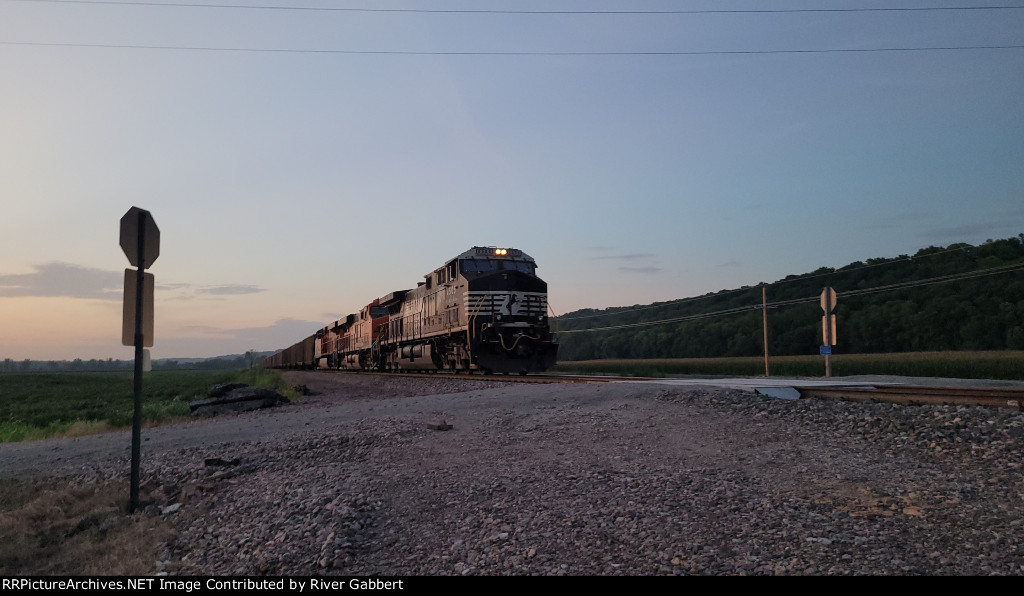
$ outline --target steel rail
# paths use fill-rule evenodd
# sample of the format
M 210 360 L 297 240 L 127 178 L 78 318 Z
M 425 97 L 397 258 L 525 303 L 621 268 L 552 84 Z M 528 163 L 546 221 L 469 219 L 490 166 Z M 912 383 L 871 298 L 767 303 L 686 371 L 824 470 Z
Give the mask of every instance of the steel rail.
M 857 387 L 831 386 L 809 386 L 793 385 L 803 399 L 813 398 L 862 402 L 884 402 L 911 405 L 942 405 L 998 407 L 1024 410 L 1024 389 L 933 386 L 887 385 L 883 384 L 866 387 L 860 383 Z M 444 378 L 501 382 L 546 383 L 601 383 L 621 381 L 637 382 L 665 380 L 657 377 L 632 377 L 608 375 L 580 375 L 543 373 L 526 375 L 508 374 L 484 374 L 476 371 L 455 373 L 446 370 L 431 372 L 391 372 L 340 370 L 322 370 L 328 372 L 353 374 L 386 375 L 415 378 Z
M 521 375 L 513 373 L 483 373 L 475 370 L 454 372 L 450 370 L 424 371 L 374 371 L 335 369 L 313 369 L 306 372 L 319 372 L 339 374 L 348 374 L 393 376 L 405 378 L 444 378 L 466 380 L 477 380 L 501 382 L 552 383 L 562 382 L 567 383 L 606 382 L 626 380 L 635 381 L 649 380 L 647 378 L 612 376 L 593 376 L 533 373 L 526 375 Z
M 880 385 L 872 388 L 858 387 L 817 387 L 797 386 L 793 387 L 800 393 L 801 398 L 834 399 L 863 402 L 885 402 L 912 405 L 968 405 L 1020 409 L 1024 403 L 1024 390 L 988 388 L 912 386 L 894 385 Z

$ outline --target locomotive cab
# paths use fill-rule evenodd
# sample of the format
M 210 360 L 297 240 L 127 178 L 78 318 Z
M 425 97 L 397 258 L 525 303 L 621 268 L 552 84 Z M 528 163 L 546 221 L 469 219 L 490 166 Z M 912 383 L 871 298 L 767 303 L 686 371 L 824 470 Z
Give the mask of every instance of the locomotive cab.
M 497 372 L 537 372 L 545 370 L 555 363 L 557 351 L 548 327 L 547 304 L 547 283 L 536 276 L 536 262 L 518 249 L 474 248 L 459 258 L 459 269 L 467 284 L 471 347 L 477 367 Z

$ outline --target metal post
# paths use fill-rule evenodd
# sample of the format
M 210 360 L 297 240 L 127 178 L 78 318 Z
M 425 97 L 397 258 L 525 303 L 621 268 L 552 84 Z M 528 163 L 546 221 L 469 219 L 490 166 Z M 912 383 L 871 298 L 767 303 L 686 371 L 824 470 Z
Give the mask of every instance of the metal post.
M 139 507 L 140 461 L 141 430 L 142 418 L 142 385 L 143 363 L 143 315 L 144 273 L 145 265 L 144 256 L 146 221 L 146 212 L 138 212 L 138 234 L 137 249 L 138 261 L 136 291 L 135 324 L 134 342 L 135 346 L 134 391 L 134 402 L 131 457 L 131 478 L 129 511 L 133 512 Z
M 825 355 L 825 377 L 831 377 L 831 353 L 832 339 L 831 310 L 829 309 L 824 317 L 825 343 L 828 350 Z
M 762 304 L 763 326 L 764 354 L 765 374 L 766 378 L 770 376 L 769 361 L 769 357 L 767 325 L 766 287 L 767 286 L 762 286 Z
M 826 377 L 831 377 L 831 349 L 835 341 L 832 328 L 833 312 L 836 305 L 836 292 L 830 287 L 825 287 L 822 292 L 820 303 L 824 313 L 822 320 L 823 330 L 823 344 L 821 350 L 821 354 L 825 356 Z

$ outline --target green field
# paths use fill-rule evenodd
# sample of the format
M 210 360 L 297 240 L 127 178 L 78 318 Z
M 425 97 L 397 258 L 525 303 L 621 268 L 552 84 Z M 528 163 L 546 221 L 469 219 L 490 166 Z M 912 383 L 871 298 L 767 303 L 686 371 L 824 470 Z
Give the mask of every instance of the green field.
M 1024 351 L 985 351 L 981 352 L 930 352 L 879 354 L 841 354 L 832 356 L 832 376 L 882 375 L 984 379 L 1024 380 Z M 715 375 L 764 376 L 764 357 L 738 358 L 650 359 L 596 360 L 561 362 L 550 372 L 590 374 L 611 374 L 629 376 L 660 377 L 678 375 Z M 824 377 L 824 356 L 783 356 L 768 359 L 772 376 Z
M 31 440 L 50 437 L 91 434 L 131 426 L 133 411 L 133 374 L 124 372 L 56 373 L 0 373 L 0 442 Z M 157 424 L 189 415 L 189 401 L 206 396 L 207 389 L 216 383 L 242 382 L 282 389 L 283 382 L 277 373 L 262 371 L 156 371 L 143 374 L 143 418 L 146 425 Z M 257 372 L 262 378 L 253 377 Z
M 132 374 L 124 372 L 68 373 L 56 372 L 46 373 L 0 373 L 0 442 L 7 442 L 98 433 L 113 429 L 130 427 L 133 409 Z M 930 352 L 895 354 L 841 354 L 832 356 L 832 373 L 836 377 L 868 374 L 931 377 L 1024 380 L 1024 351 L 992 351 L 988 352 Z M 145 424 L 152 425 L 188 416 L 189 402 L 205 395 L 211 385 L 227 382 L 244 382 L 288 393 L 281 375 L 273 371 L 156 371 L 145 374 L 143 412 Z M 685 375 L 764 376 L 764 358 L 742 358 L 602 360 L 560 362 L 551 372 L 655 377 Z M 784 356 L 770 359 L 771 375 L 776 376 L 819 377 L 824 375 L 824 359 L 820 356 Z

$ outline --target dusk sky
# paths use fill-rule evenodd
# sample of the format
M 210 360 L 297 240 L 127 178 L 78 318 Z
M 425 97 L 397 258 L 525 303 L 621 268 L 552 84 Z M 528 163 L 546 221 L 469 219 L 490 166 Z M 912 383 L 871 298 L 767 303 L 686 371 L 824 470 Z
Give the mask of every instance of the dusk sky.
M 123 268 L 130 266 L 118 244 L 118 220 L 133 205 L 150 211 L 161 231 L 160 256 L 151 270 L 156 279 L 155 358 L 210 356 L 281 348 L 390 291 L 414 287 L 423 275 L 474 245 L 514 246 L 536 258 L 555 313 L 685 298 L 870 258 L 911 254 L 924 247 L 1011 237 L 1024 232 L 1024 1 L 1019 8 L 965 10 L 994 4 L 977 0 L 815 1 L 437 1 L 226 0 L 211 8 L 194 2 L 0 0 L 0 359 L 133 358 L 132 348 L 120 346 Z

